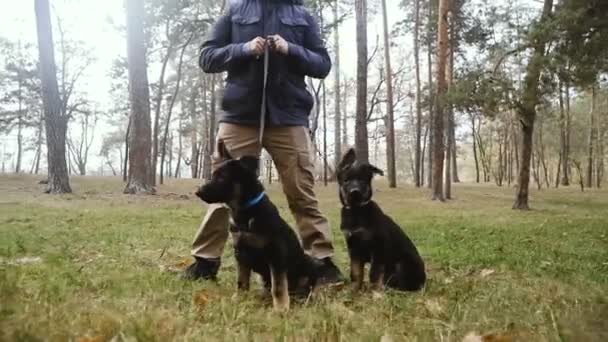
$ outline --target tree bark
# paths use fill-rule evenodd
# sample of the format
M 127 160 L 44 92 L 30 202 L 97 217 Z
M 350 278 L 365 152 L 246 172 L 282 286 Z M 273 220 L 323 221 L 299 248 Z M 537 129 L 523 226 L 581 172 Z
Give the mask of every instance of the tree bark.
M 358 159 L 365 162 L 369 162 L 368 130 L 367 132 L 367 90 L 368 64 L 367 29 L 367 0 L 355 0 L 357 57 L 357 66 L 356 77 L 357 81 L 356 102 L 356 116 L 355 139 L 355 145 Z
M 337 168 L 342 156 L 342 138 L 341 136 L 342 132 L 341 101 L 341 87 L 340 54 L 339 15 L 339 4 L 338 0 L 334 0 L 333 7 L 333 13 L 335 25 L 334 34 L 334 47 L 335 51 L 334 66 L 334 93 L 335 97 L 334 102 L 334 151 L 334 166 Z
M 446 67 L 448 56 L 448 20 L 449 0 L 439 0 L 439 7 L 438 32 L 437 69 L 437 83 L 436 108 L 433 125 L 433 175 L 432 200 L 445 201 L 443 186 L 444 152 L 444 125 L 446 105 L 445 97 L 447 92 L 446 71 Z
M 388 22 L 386 0 L 382 0 L 383 22 L 384 44 L 386 81 L 387 101 L 387 132 L 386 136 L 387 170 L 387 176 L 390 188 L 396 188 L 397 186 L 396 174 L 395 149 L 394 114 L 393 89 L 393 83 L 390 52 L 390 44 L 388 28 Z
M 513 209 L 525 210 L 529 210 L 529 188 L 530 166 L 533 144 L 534 123 L 536 118 L 536 106 L 540 100 L 539 80 L 543 64 L 543 58 L 545 54 L 545 41 L 538 39 L 534 44 L 534 51 L 527 66 L 526 75 L 523 83 L 522 100 L 518 109 L 518 113 L 522 128 L 522 144 L 521 163 L 519 172 L 517 193 Z M 540 22 L 541 25 L 548 19 L 551 13 L 553 5 L 553 0 L 544 0 L 544 4 Z
M 35 6 L 40 65 L 43 104 L 45 116 L 47 150 L 48 180 L 47 193 L 59 194 L 72 192 L 69 182 L 69 178 L 66 160 L 66 135 L 68 118 L 61 113 L 62 104 L 58 88 L 53 39 L 49 4 L 48 0 L 35 0 Z
M 151 167 L 151 131 L 149 86 L 147 72 L 146 51 L 144 29 L 144 0 L 126 0 L 127 28 L 127 50 L 129 85 L 130 112 L 131 130 L 129 137 L 129 173 L 128 182 L 123 193 L 132 194 L 154 194 L 155 191 L 152 180 L 154 176 Z

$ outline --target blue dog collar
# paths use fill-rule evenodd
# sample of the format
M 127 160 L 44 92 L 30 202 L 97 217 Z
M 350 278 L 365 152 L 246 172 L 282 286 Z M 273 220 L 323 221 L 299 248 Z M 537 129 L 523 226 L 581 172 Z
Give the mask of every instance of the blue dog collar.
M 259 195 L 245 203 L 244 206 L 245 209 L 250 208 L 258 204 L 262 201 L 265 196 L 265 192 L 261 192 Z

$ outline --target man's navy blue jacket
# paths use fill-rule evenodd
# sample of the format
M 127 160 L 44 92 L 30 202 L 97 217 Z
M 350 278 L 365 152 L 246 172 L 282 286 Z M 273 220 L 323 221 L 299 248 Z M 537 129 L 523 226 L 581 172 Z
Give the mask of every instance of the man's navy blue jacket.
M 259 124 L 263 85 L 263 57 L 257 58 L 245 51 L 245 44 L 254 38 L 278 34 L 288 42 L 289 46 L 287 56 L 272 51 L 270 58 L 267 91 L 267 123 L 271 126 L 308 126 L 308 117 L 313 105 L 312 95 L 306 90 L 305 77 L 325 78 L 331 69 L 331 61 L 320 35 L 320 30 L 316 21 L 301 4 L 301 0 L 230 0 L 229 11 L 219 19 L 213 28 L 210 37 L 202 45 L 199 63 L 203 70 L 208 73 L 228 72 L 224 94 L 221 104 L 223 112 L 220 121 L 240 124 L 255 125 Z

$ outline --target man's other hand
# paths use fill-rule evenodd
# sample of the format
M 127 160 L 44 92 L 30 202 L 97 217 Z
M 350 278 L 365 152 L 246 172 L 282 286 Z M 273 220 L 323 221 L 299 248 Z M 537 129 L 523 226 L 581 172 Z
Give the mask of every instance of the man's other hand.
M 246 43 L 245 47 L 245 51 L 250 54 L 257 57 L 263 55 L 264 53 L 265 47 L 267 43 L 265 39 L 261 37 L 257 37 L 252 40 Z
M 268 37 L 268 40 L 269 46 L 271 50 L 279 53 L 285 55 L 287 55 L 289 51 L 289 45 L 286 40 L 281 37 L 281 36 L 277 34 L 278 35 L 273 35 Z

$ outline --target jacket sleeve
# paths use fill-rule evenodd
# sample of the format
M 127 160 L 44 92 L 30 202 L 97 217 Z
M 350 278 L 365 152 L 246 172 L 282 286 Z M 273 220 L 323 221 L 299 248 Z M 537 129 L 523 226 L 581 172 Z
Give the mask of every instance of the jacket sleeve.
M 199 64 L 205 73 L 218 73 L 228 71 L 232 64 L 249 56 L 245 49 L 245 43 L 241 43 L 237 44 L 231 43 L 231 31 L 232 27 L 231 18 L 231 14 L 227 13 L 218 20 L 213 27 L 210 35 L 206 41 L 202 44 L 200 52 Z
M 303 46 L 289 42 L 288 53 L 292 58 L 295 65 L 304 75 L 321 79 L 326 77 L 329 73 L 331 69 L 331 60 L 322 40 L 320 34 L 320 29 L 318 24 L 312 16 L 307 17 L 309 24 L 308 29 L 305 35 Z

